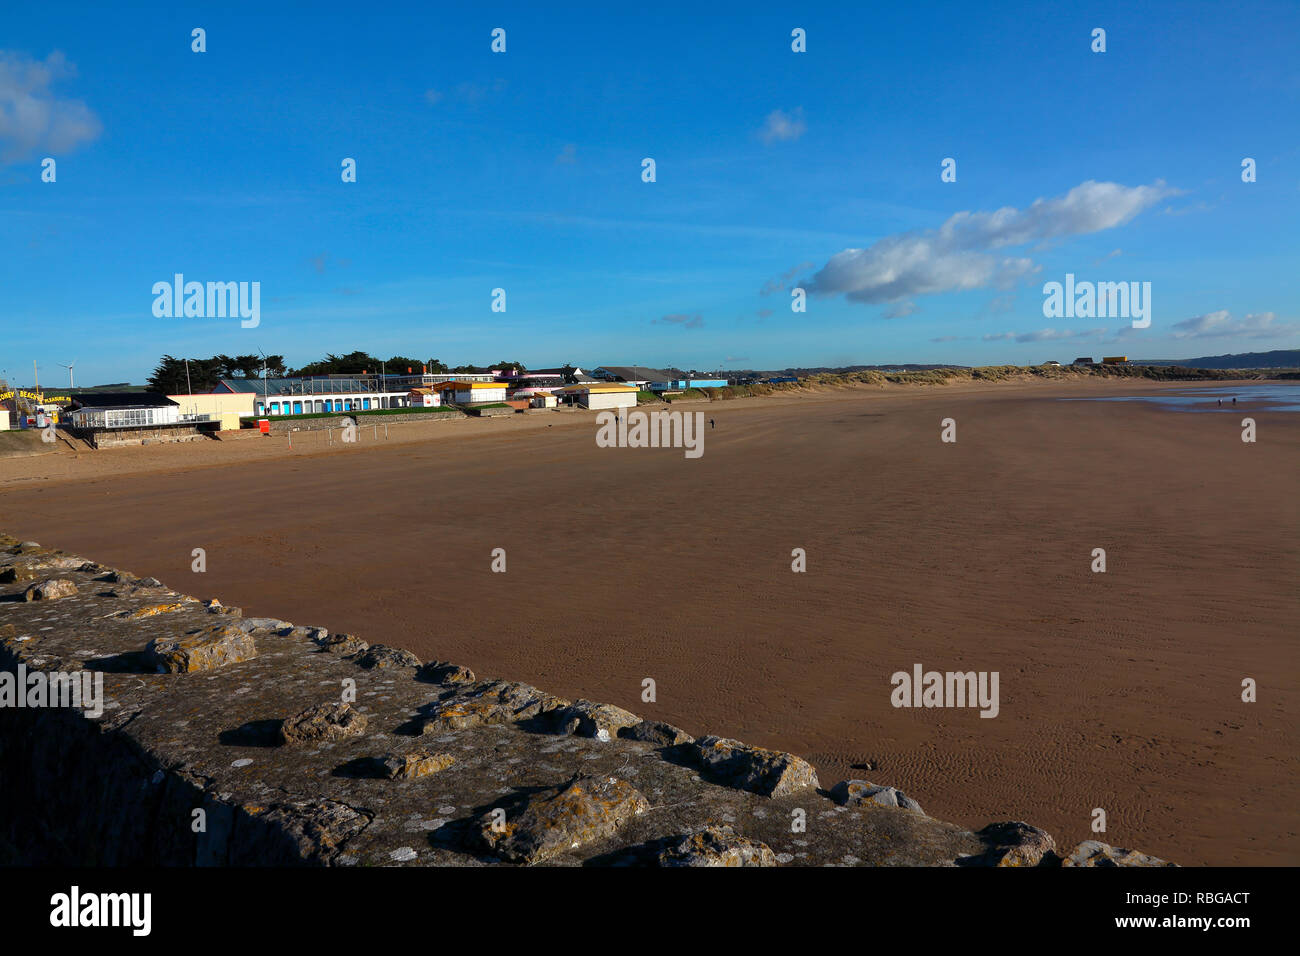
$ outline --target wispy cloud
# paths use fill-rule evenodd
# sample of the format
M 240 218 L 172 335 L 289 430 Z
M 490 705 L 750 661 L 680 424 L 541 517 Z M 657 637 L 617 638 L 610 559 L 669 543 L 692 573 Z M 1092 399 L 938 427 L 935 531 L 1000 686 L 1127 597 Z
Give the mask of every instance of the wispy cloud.
M 695 329 L 700 328 L 705 324 L 700 315 L 670 314 L 654 320 L 652 320 L 652 324 L 666 324 L 688 329 Z
M 556 164 L 575 164 L 577 160 L 576 153 L 576 144 L 569 143 L 564 145 L 560 153 L 556 156 L 555 160 Z
M 767 116 L 763 127 L 759 133 L 760 140 L 769 145 L 775 142 L 795 141 L 801 137 L 806 130 L 806 124 L 803 117 L 803 108 L 799 107 L 788 113 L 778 109 L 773 111 Z
M 507 86 L 507 81 L 500 77 L 490 82 L 464 81 L 446 90 L 427 89 L 423 96 L 428 105 L 435 106 L 445 102 L 474 106 L 479 105 L 491 95 L 503 93 Z
M 760 290 L 760 294 L 765 296 L 780 291 L 786 287 L 797 274 L 813 267 L 815 263 L 809 262 L 802 262 L 798 265 L 793 267 L 779 276 L 768 280 Z
M 889 319 L 906 317 L 919 311 L 919 307 L 914 302 L 908 301 L 903 301 L 891 307 L 884 312 L 884 317 Z
M 1260 338 L 1297 333 L 1296 326 L 1277 322 L 1277 315 L 1273 312 L 1251 313 L 1235 319 L 1228 310 L 1218 310 L 1176 323 L 1172 326 L 1174 338 L 1213 338 L 1229 336 L 1243 338 Z
M 1175 193 L 1161 182 L 1148 186 L 1127 187 L 1119 184 L 1085 181 L 1060 197 L 1036 200 L 1023 211 L 1008 206 L 991 212 L 957 212 L 937 229 L 911 231 L 889 236 L 864 249 L 850 248 L 834 255 L 819 272 L 802 284 L 815 295 L 844 294 L 849 301 L 874 304 L 904 300 L 911 297 L 989 287 L 1007 288 L 1039 268 L 1030 258 L 998 255 L 998 249 L 1099 232 L 1122 225 L 1162 198 Z
M 102 131 L 102 123 L 82 100 L 60 97 L 51 89 L 57 82 L 76 77 L 75 67 L 57 50 L 41 62 L 25 54 L 14 51 L 0 51 L 0 161 L 8 163 L 24 160 L 38 153 L 62 154 L 97 138 Z
M 1051 328 L 1019 333 L 1011 332 L 987 334 L 982 337 L 983 341 L 1014 341 L 1018 343 L 1026 343 L 1096 337 L 1100 337 L 1109 331 L 1105 328 L 1097 328 L 1085 330 L 1056 330 Z

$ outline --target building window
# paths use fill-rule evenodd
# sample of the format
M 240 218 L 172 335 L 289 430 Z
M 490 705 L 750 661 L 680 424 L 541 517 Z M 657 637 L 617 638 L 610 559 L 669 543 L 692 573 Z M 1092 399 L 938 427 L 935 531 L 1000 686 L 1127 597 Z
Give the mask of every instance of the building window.
M 293 414 L 302 414 L 302 401 L 293 401 Z

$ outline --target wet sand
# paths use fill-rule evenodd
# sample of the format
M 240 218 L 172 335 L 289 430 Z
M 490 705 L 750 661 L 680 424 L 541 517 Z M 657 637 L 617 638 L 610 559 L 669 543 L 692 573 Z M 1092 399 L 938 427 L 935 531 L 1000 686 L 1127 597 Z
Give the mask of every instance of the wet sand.
M 1052 397 L 1152 393 L 1168 386 L 1105 382 L 828 390 L 818 395 L 677 406 L 717 420 L 697 461 L 674 449 L 596 448 L 590 413 L 393 427 L 389 439 L 331 448 L 273 438 L 0 460 L 0 529 L 158 578 L 185 592 L 395 645 L 562 694 L 616 703 L 644 716 L 802 754 L 816 763 L 824 786 L 849 775 L 903 788 L 935 816 L 971 826 L 1017 818 L 1045 827 L 1066 845 L 1093 837 L 1186 864 L 1296 865 L 1300 860 L 1295 813 L 1297 756 L 1300 415 L 1269 412 L 1179 414 L 1143 403 L 1055 402 Z M 927 670 L 1000 672 L 1000 715 L 982 720 L 976 709 L 892 708 L 890 675 L 919 663 Z M 957 444 L 940 442 L 940 418 L 957 420 Z M 1242 443 L 1240 418 L 1257 418 L 1258 442 Z M 1244 677 L 1259 681 L 1259 703 L 1240 701 Z M 807 549 L 807 573 L 791 572 L 792 548 Z M 492 549 L 507 549 L 507 573 L 490 571 Z M 206 549 L 207 573 L 191 572 L 192 548 Z M 1107 573 L 1091 572 L 1093 548 L 1106 549 Z M 1089 831 L 1096 807 L 1107 811 L 1106 833 Z M 657 702 L 641 700 L 645 677 L 656 681 Z

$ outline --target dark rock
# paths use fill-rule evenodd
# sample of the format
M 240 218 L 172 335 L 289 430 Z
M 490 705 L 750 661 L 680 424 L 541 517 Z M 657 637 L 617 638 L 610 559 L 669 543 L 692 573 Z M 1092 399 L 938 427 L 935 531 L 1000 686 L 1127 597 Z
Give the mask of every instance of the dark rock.
M 536 863 L 613 835 L 625 823 L 650 809 L 649 801 L 631 785 L 615 777 L 578 777 L 564 787 L 532 795 L 514 815 L 507 815 L 503 823 L 491 811 L 480 819 L 479 835 L 482 843 L 499 856 L 514 862 Z
M 665 722 L 644 720 L 635 725 L 621 729 L 617 736 L 629 739 L 653 743 L 662 747 L 671 747 L 694 743 L 695 738 L 679 728 Z
M 618 735 L 620 730 L 632 727 L 642 722 L 641 718 L 617 706 L 580 699 L 558 713 L 556 717 L 559 732 L 606 740 Z
M 836 802 L 845 806 L 855 807 L 870 804 L 887 807 L 895 807 L 924 813 L 919 803 L 895 788 L 875 785 L 866 780 L 844 780 L 832 787 L 831 796 Z
M 314 706 L 284 720 L 279 735 L 282 743 L 298 743 L 320 740 L 335 740 L 364 735 L 368 721 L 366 716 L 346 703 L 329 703 Z
M 775 854 L 767 844 L 736 835 L 730 826 L 709 826 L 695 833 L 685 835 L 662 851 L 655 859 L 657 865 L 665 867 L 721 867 L 778 866 Z
M 28 601 L 53 600 L 74 595 L 78 592 L 77 585 L 72 580 L 64 578 L 55 578 L 30 586 L 24 593 L 24 599 Z
M 329 635 L 319 642 L 322 649 L 329 653 L 344 657 L 351 657 L 362 653 L 369 648 L 369 644 L 353 635 L 344 633 Z
M 253 659 L 257 656 L 257 648 L 253 636 L 229 625 L 214 625 L 178 638 L 160 638 L 150 642 L 145 649 L 145 658 L 161 673 L 186 673 L 208 670 Z
M 265 807 L 257 804 L 246 804 L 240 807 L 235 825 L 236 831 L 242 838 L 230 861 L 231 865 L 279 865 L 305 863 L 321 865 L 331 862 L 346 842 L 361 833 L 370 822 L 371 818 L 346 805 L 332 800 L 312 803 L 297 803 Z
M 398 667 L 419 667 L 421 663 L 417 656 L 408 651 L 380 644 L 372 645 L 356 659 L 356 663 L 364 669 L 378 669 Z
M 455 758 L 452 754 L 425 750 L 418 750 L 405 754 L 391 754 L 379 759 L 385 775 L 390 779 L 414 779 L 444 770 L 455 762 Z
M 1056 848 L 1055 840 L 1045 831 L 1020 821 L 991 823 L 978 832 L 979 836 L 991 845 L 984 859 L 988 865 L 1003 867 L 1031 867 L 1043 864 L 1045 855 L 1050 861 Z
M 545 693 L 525 684 L 501 681 L 482 681 L 465 687 L 453 697 L 429 705 L 422 727 L 422 733 L 464 729 L 475 726 L 520 721 L 567 706 L 568 701 Z
M 709 774 L 718 782 L 766 796 L 779 796 L 819 786 L 814 768 L 806 761 L 792 754 L 753 747 L 734 740 L 710 735 L 692 745 L 696 758 Z
M 476 678 L 473 672 L 469 668 L 447 662 L 437 661 L 424 664 L 417 673 L 417 679 L 430 683 L 445 684 L 467 684 L 475 682 Z
M 1177 865 L 1158 858 L 1132 850 L 1114 847 L 1098 841 L 1088 840 L 1080 843 L 1063 858 L 1060 865 L 1064 867 L 1164 867 Z

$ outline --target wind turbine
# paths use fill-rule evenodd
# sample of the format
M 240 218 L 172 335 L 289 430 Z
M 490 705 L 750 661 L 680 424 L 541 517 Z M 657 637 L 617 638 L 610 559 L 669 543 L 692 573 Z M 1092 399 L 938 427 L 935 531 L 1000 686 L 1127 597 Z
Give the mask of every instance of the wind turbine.
M 73 362 L 65 365 L 61 363 L 57 363 L 62 367 L 66 368 L 69 372 L 69 388 L 71 389 L 75 388 L 73 377 L 73 369 L 77 360 L 73 360 Z

